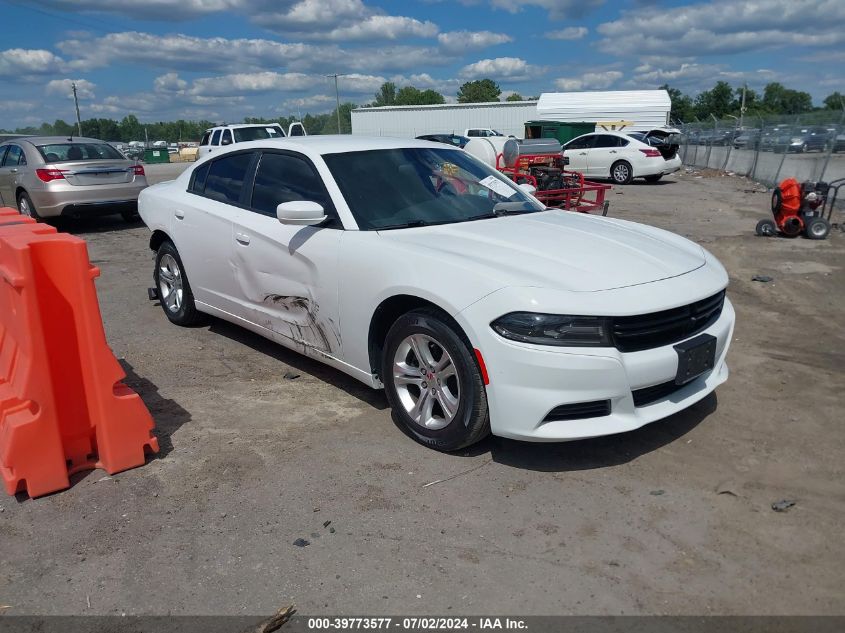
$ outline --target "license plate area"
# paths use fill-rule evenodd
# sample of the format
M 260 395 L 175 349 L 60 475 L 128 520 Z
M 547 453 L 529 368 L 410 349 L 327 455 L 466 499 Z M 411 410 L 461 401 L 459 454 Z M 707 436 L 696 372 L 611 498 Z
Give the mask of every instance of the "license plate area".
M 683 385 L 688 383 L 714 368 L 715 364 L 716 348 L 717 339 L 713 335 L 703 334 L 688 341 L 675 345 L 674 348 L 678 355 L 678 368 L 674 384 Z

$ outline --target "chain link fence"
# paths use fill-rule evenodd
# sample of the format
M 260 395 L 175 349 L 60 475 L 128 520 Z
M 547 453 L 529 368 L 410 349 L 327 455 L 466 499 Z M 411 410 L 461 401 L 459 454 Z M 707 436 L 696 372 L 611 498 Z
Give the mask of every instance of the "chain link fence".
M 828 112 L 824 111 L 794 116 L 761 117 L 750 116 L 720 120 L 713 117 L 711 121 L 683 125 L 680 150 L 684 165 L 691 167 L 716 169 L 747 177 L 772 187 L 785 178 L 792 177 L 800 181 L 832 181 L 845 178 L 845 112 Z

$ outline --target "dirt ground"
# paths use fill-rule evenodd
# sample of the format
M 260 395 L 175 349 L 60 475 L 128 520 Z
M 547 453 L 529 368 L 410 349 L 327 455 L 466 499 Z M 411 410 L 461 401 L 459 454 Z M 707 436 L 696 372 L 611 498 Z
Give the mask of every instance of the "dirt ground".
M 730 356 L 731 379 L 710 397 L 688 411 L 629 434 L 581 442 L 535 445 L 492 438 L 461 454 L 439 454 L 410 441 L 392 422 L 384 396 L 335 371 L 223 322 L 188 330 L 170 325 L 159 307 L 146 299 L 153 267 L 146 228 L 109 218 L 61 225 L 84 238 L 102 274 L 97 284 L 108 341 L 155 418 L 162 451 L 143 467 L 108 478 L 100 470 L 77 476 L 71 489 L 38 500 L 0 498 L 0 602 L 14 614 L 267 614 L 293 602 L 302 614 L 845 614 L 845 555 L 842 545 L 845 427 L 841 408 L 844 380 L 845 236 L 837 227 L 827 241 L 755 238 L 754 224 L 768 213 L 769 195 L 749 180 L 685 172 L 656 185 L 634 184 L 611 191 L 611 215 L 666 227 L 707 246 L 728 268 L 738 322 Z M 788 512 L 776 513 L 769 506 L 783 498 L 797 501 Z M 164 179 L 179 166 L 155 167 L 150 179 Z M 773 276 L 771 283 L 751 282 L 755 273 Z M 311 542 L 306 548 L 292 544 L 301 537 Z

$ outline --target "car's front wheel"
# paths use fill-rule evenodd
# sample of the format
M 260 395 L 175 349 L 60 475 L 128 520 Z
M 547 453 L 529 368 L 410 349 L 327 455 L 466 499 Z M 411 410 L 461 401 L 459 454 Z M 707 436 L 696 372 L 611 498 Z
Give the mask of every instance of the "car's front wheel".
M 175 324 L 183 326 L 189 326 L 198 323 L 202 320 L 202 314 L 197 311 L 190 285 L 178 252 L 174 244 L 169 241 L 164 241 L 158 249 L 155 260 L 154 279 L 160 303 L 168 319 Z
M 610 175 L 613 182 L 620 185 L 629 184 L 633 179 L 633 171 L 631 165 L 625 161 L 618 161 L 611 166 Z
M 490 423 L 484 381 L 470 344 L 456 323 L 444 313 L 434 309 L 419 309 L 401 316 L 389 330 L 384 347 L 382 374 L 387 396 L 397 421 L 420 443 L 440 451 L 453 451 L 474 444 L 490 433 Z

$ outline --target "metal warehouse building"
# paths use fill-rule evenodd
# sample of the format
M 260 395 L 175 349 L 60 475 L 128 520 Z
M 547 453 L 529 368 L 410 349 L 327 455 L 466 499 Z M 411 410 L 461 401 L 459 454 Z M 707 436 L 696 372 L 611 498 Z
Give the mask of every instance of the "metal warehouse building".
M 524 124 L 528 121 L 593 122 L 628 121 L 632 123 L 627 129 L 631 131 L 651 129 L 668 125 L 671 101 L 666 90 L 649 90 L 645 91 L 623 91 L 548 93 L 542 94 L 539 101 L 428 105 L 424 106 L 389 106 L 373 108 L 359 108 L 352 111 L 352 133 L 361 135 L 407 137 L 436 133 L 461 133 L 468 128 L 493 128 L 505 134 L 520 137 L 524 136 Z

